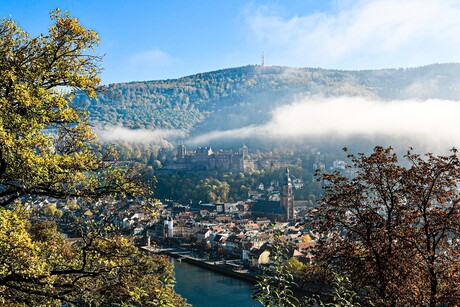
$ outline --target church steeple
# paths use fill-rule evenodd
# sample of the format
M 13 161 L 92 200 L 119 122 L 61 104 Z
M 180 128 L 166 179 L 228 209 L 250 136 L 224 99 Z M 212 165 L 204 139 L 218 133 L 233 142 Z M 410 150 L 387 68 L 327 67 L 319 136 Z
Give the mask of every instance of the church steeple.
M 290 175 L 289 168 L 286 168 L 284 181 L 284 185 L 291 185 L 291 180 Z
M 294 218 L 294 208 L 293 204 L 294 200 L 291 181 L 289 170 L 290 169 L 286 168 L 284 182 L 283 181 L 282 193 L 280 198 L 281 204 L 284 210 L 286 218 L 287 221 L 295 219 Z

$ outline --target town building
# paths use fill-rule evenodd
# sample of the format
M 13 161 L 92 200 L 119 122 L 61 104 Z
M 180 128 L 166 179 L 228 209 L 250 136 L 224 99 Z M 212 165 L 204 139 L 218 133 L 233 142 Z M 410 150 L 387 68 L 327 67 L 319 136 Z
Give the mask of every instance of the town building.
M 253 204 L 252 209 L 252 213 L 254 217 L 264 217 L 269 219 L 273 221 L 282 221 L 287 222 L 295 219 L 294 212 L 294 198 L 293 194 L 291 178 L 290 179 L 289 169 L 286 169 L 285 177 L 282 188 L 282 192 L 279 198 L 279 201 L 274 201 L 269 199 L 268 197 L 263 199 L 257 199 Z

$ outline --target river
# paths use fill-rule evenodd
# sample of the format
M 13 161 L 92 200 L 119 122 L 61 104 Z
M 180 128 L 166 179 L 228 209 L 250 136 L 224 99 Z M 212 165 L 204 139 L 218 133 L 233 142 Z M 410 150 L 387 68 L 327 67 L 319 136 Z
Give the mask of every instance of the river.
M 188 303 L 196 307 L 250 307 L 255 306 L 260 307 L 260 304 L 251 299 L 253 285 L 247 282 L 236 279 L 183 262 L 179 262 L 172 258 L 171 260 L 174 266 L 176 280 L 175 291 L 186 298 Z

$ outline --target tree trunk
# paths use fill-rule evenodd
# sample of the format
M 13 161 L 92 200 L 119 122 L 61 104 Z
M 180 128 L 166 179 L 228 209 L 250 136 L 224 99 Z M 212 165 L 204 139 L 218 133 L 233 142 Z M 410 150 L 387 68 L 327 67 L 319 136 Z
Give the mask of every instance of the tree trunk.
M 438 283 L 436 275 L 434 266 L 430 266 L 429 270 L 430 278 L 430 299 L 429 306 L 431 307 L 435 307 L 437 304 L 437 297 L 436 299 L 437 291 L 437 287 Z

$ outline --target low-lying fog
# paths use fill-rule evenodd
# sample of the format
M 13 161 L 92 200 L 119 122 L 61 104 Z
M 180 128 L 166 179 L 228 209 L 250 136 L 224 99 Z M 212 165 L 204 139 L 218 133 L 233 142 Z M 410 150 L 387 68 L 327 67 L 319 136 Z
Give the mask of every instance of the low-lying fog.
M 240 144 L 246 140 L 255 140 L 267 142 L 281 140 L 295 142 L 313 140 L 330 144 L 335 141 L 340 142 L 340 146 L 347 142 L 357 143 L 361 141 L 378 145 L 383 142 L 387 145 L 400 146 L 407 148 L 412 145 L 422 149 L 438 152 L 446 150 L 460 144 L 460 101 L 434 99 L 424 100 L 379 100 L 367 98 L 342 96 L 333 98 L 315 97 L 295 100 L 290 104 L 279 107 L 271 111 L 271 119 L 262 125 L 250 125 L 236 129 L 221 131 L 212 131 L 190 138 L 186 138 L 183 132 L 176 130 L 132 130 L 121 127 L 110 127 L 100 128 L 95 131 L 103 141 L 112 142 L 119 141 L 134 142 L 158 142 L 164 139 L 172 140 L 180 138 L 187 144 L 194 146 L 205 146 L 223 140 L 236 142 Z

